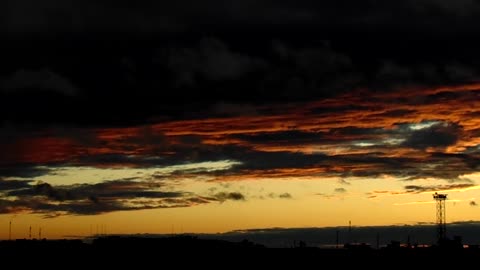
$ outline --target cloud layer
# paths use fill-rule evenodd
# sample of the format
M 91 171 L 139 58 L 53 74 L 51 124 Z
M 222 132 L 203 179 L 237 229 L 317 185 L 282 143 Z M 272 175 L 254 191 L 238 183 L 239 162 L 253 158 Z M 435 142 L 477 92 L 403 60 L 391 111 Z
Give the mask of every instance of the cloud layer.
M 198 179 L 212 183 L 261 179 L 304 179 L 353 178 L 374 179 L 388 176 L 401 181 L 410 181 L 405 187 L 404 193 L 415 193 L 475 188 L 477 183 L 465 177 L 477 172 L 480 165 L 478 107 L 479 86 L 475 84 L 416 89 L 404 89 L 391 92 L 373 92 L 350 93 L 317 101 L 254 107 L 256 114 L 218 116 L 189 120 L 164 121 L 138 127 L 108 128 L 43 129 L 28 133 L 20 133 L 13 139 L 7 136 L 2 147 L 8 155 L 0 156 L 1 174 L 4 179 L 0 185 L 8 199 L 2 201 L 4 213 L 27 208 L 35 212 L 46 212 L 78 214 L 95 214 L 110 211 L 192 206 L 198 204 L 227 200 L 242 201 L 246 199 L 245 195 L 234 190 L 228 190 L 202 195 L 181 191 L 165 191 L 163 188 L 183 179 Z M 47 183 L 32 183 L 30 178 L 50 174 L 63 166 L 107 168 L 159 169 L 180 166 L 185 166 L 153 174 L 151 178 L 116 180 L 91 185 L 53 186 Z M 415 180 L 434 179 L 445 181 L 445 185 L 416 185 Z M 274 197 L 289 199 L 291 194 L 285 193 Z M 336 188 L 335 194 L 347 193 L 346 189 Z M 208 162 L 214 162 L 218 168 L 211 167 Z M 203 164 L 188 168 L 189 164 Z
M 347 28 L 366 29 L 374 25 L 403 30 L 426 29 L 436 31 L 441 26 L 451 29 L 458 27 L 475 28 L 476 16 L 480 11 L 478 1 L 468 0 L 455 1 L 451 0 L 440 1 L 430 0 L 412 1 L 361 1 L 344 0 L 338 1 L 272 1 L 266 0 L 256 1 L 252 0 L 238 1 L 211 0 L 199 2 L 188 0 L 178 1 L 174 3 L 166 2 L 146 1 L 132 5 L 126 1 L 72 1 L 49 0 L 40 2 L 29 0 L 9 0 L 4 3 L 3 13 L 4 23 L 3 27 L 10 31 L 49 31 L 47 29 L 67 31 L 136 31 L 140 32 L 165 31 L 178 31 L 188 29 L 204 29 L 235 27 L 253 28 L 264 27 L 307 26 L 319 28 L 333 25 L 338 29 Z M 458 26 L 449 23 L 456 21 Z
M 480 101 L 478 39 L 480 4 L 474 0 L 366 1 L 257 1 L 145 1 L 134 4 L 121 1 L 6 0 L 0 9 L 0 24 L 7 48 L 0 53 L 3 64 L 0 75 L 0 213 L 30 212 L 53 216 L 65 214 L 99 214 L 113 211 L 192 206 L 216 202 L 242 203 L 252 198 L 283 199 L 298 198 L 292 191 L 267 190 L 253 196 L 242 190 L 225 188 L 206 192 L 190 191 L 179 183 L 191 182 L 212 185 L 251 180 L 334 180 L 347 184 L 358 178 L 366 180 L 391 178 L 401 182 L 401 191 L 372 191 L 365 195 L 374 198 L 383 194 L 414 194 L 437 191 L 474 189 L 477 184 L 469 177 L 478 172 L 480 164 Z M 79 170 L 83 168 L 106 170 L 130 170 L 150 171 L 142 176 L 84 179 L 78 185 L 69 178 L 62 184 L 43 181 L 68 170 Z M 347 196 L 353 189 L 331 187 L 325 196 Z
M 41 214 L 45 217 L 54 217 L 67 214 L 72 215 L 93 215 L 117 211 L 130 211 L 134 210 L 168 208 L 187 207 L 215 202 L 224 202 L 228 200 L 239 201 L 246 200 L 245 196 L 238 192 L 221 192 L 209 197 L 205 196 L 200 196 L 190 192 L 172 191 L 161 191 L 166 189 L 162 183 L 150 181 L 146 182 L 133 178 L 100 182 L 96 184 L 78 184 L 66 186 L 53 186 L 47 183 L 39 182 L 34 184 L 27 180 L 0 180 L 0 192 L 3 198 L 0 202 L 0 214 L 19 213 L 30 213 Z

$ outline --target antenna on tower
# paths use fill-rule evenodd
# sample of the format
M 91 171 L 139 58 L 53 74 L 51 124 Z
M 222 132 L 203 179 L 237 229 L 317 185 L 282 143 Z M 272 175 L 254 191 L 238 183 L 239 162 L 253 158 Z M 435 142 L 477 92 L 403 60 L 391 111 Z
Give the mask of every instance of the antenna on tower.
M 29 238 L 31 241 L 32 237 L 32 228 L 30 225 L 29 230 Z
M 9 241 L 11 241 L 12 231 L 12 222 L 10 219 L 9 226 Z
M 42 228 L 40 227 L 39 226 L 38 239 L 41 240 L 41 238 Z
M 436 191 L 433 195 L 433 197 L 436 202 L 436 213 L 437 235 L 437 243 L 439 244 L 444 240 L 446 239 L 446 211 L 445 202 L 447 198 L 447 194 L 438 194 Z

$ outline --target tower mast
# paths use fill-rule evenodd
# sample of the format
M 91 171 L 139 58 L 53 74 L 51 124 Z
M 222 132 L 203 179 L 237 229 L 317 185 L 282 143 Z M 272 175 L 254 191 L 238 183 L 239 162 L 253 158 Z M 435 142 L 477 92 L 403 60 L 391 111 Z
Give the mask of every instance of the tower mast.
M 447 198 L 447 194 L 440 194 L 436 193 L 432 195 L 434 196 L 433 197 L 436 202 L 436 213 L 437 235 L 437 241 L 439 245 L 443 240 L 447 239 L 446 238 L 446 211 L 445 202 Z

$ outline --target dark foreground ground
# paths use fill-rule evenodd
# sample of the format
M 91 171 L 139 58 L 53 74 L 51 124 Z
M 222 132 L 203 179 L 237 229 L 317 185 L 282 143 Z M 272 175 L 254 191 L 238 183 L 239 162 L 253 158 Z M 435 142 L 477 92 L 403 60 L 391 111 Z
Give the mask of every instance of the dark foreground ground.
M 156 269 L 193 267 L 200 269 L 222 268 L 235 269 L 265 267 L 272 269 L 276 268 L 283 269 L 299 269 L 303 268 L 326 269 L 333 267 L 346 268 L 363 268 L 402 269 L 425 267 L 431 268 L 436 267 L 443 269 L 466 266 L 478 268 L 480 260 L 480 248 L 395 248 L 373 249 L 367 247 L 347 249 L 343 248 L 324 249 L 304 247 L 292 248 L 269 248 L 247 241 L 237 242 L 199 239 L 192 237 L 150 238 L 134 238 L 106 237 L 94 239 L 92 243 L 85 243 L 80 240 L 21 240 L 0 242 L 0 257 L 4 265 L 35 265 L 40 267 L 76 269 L 115 266 L 135 266 L 143 268 L 147 267 Z

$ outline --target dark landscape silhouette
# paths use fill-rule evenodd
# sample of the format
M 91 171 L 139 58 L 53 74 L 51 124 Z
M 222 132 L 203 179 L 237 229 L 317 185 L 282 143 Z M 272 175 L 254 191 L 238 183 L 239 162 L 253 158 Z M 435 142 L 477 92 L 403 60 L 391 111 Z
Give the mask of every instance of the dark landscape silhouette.
M 164 262 L 171 262 L 179 260 L 186 260 L 191 263 L 200 260 L 200 265 L 208 265 L 208 258 L 212 256 L 219 256 L 227 260 L 237 260 L 238 265 L 246 265 L 255 262 L 259 265 L 275 265 L 290 264 L 299 265 L 313 263 L 320 261 L 324 264 L 336 263 L 340 266 L 355 265 L 359 267 L 386 262 L 391 263 L 393 259 L 396 265 L 405 265 L 414 263 L 423 264 L 435 264 L 439 258 L 444 256 L 462 262 L 476 261 L 480 256 L 480 249 L 478 245 L 464 246 L 457 242 L 430 246 L 408 245 L 393 240 L 389 245 L 377 249 L 366 243 L 349 243 L 336 247 L 323 248 L 311 247 L 302 241 L 295 242 L 290 248 L 268 248 L 262 245 L 246 240 L 235 242 L 223 240 L 207 239 L 189 235 L 176 235 L 178 236 L 152 238 L 128 236 L 106 236 L 93 239 L 91 243 L 87 243 L 81 240 L 26 240 L 4 241 L 0 242 L 0 253 L 7 258 L 21 261 L 24 256 L 36 259 L 58 257 L 67 260 L 80 260 L 79 264 L 90 263 L 109 263 L 113 264 L 134 263 L 148 264 L 160 258 Z
M 236 231 L 220 234 L 189 234 L 163 235 L 148 234 L 126 235 L 100 235 L 76 239 L 17 239 L 0 241 L 0 248 L 5 252 L 24 250 L 37 250 L 41 252 L 51 250 L 59 251 L 63 250 L 90 251 L 94 250 L 135 251 L 141 251 L 158 249 L 183 250 L 189 251 L 207 249 L 307 249 L 322 252 L 346 253 L 353 252 L 370 252 L 378 254 L 388 254 L 398 252 L 427 254 L 443 250 L 454 250 L 469 253 L 475 253 L 480 251 L 478 243 L 480 226 L 476 221 L 471 223 L 451 224 L 452 232 L 464 232 L 470 240 L 464 244 L 462 236 L 458 235 L 435 242 L 435 225 L 397 226 L 317 228 L 282 229 L 280 228 Z M 383 239 L 386 237 L 395 237 L 395 239 Z

